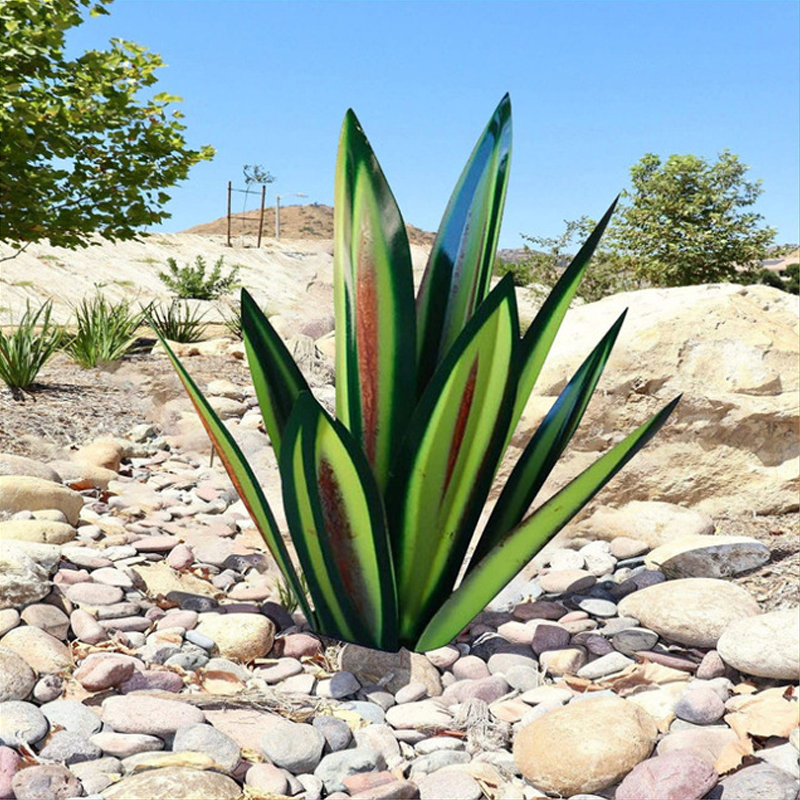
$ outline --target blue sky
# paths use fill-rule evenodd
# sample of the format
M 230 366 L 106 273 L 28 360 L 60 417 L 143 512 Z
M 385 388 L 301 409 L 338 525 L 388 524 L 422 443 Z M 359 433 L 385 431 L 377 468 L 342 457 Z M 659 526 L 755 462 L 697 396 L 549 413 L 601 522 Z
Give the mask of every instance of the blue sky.
M 115 0 L 107 17 L 91 19 L 67 35 L 71 52 L 104 45 L 111 36 L 132 40 L 161 54 L 168 66 L 160 71 L 157 90 L 181 95 L 190 145 L 212 144 L 218 151 L 214 162 L 197 165 L 167 206 L 173 216 L 161 229 L 178 230 L 224 215 L 226 181 L 242 186 L 242 164 L 260 163 L 278 178 L 268 189 L 268 204 L 277 193 L 304 192 L 310 201 L 332 204 L 334 167 L 339 127 L 347 107 L 354 108 L 379 158 L 407 222 L 435 231 L 456 179 L 480 131 L 505 91 L 512 95 L 515 147 L 500 246 L 520 247 L 520 233 L 555 236 L 563 229 L 563 220 L 586 215 L 597 218 L 628 181 L 629 168 L 646 153 L 691 153 L 711 159 L 727 147 L 752 168 L 747 177 L 763 180 L 764 192 L 756 208 L 779 231 L 778 242 L 799 242 L 798 141 L 800 137 L 798 3 L 787 0 L 689 2 L 480 0 Z

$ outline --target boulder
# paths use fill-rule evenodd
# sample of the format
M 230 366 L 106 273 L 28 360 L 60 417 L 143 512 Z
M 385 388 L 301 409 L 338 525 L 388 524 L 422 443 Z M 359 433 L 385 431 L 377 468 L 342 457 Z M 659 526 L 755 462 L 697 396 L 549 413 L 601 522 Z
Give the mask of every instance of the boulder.
M 527 724 L 517 733 L 513 747 L 514 759 L 523 776 L 540 791 L 567 796 L 605 789 L 615 784 L 651 753 L 658 731 L 654 722 L 643 710 L 619 698 L 607 696 L 588 699 L 550 711 Z
M 758 615 L 760 610 L 757 602 L 745 589 L 722 580 L 703 578 L 689 578 L 659 583 L 628 595 L 621 600 L 618 606 L 620 616 L 630 616 L 639 620 L 642 625 L 675 642 L 689 646 L 713 648 L 730 622 Z
M 241 790 L 238 784 L 232 779 L 216 772 L 198 770 L 187 767 L 168 766 L 158 769 L 153 769 L 134 774 L 124 778 L 103 791 L 104 800 L 207 800 L 211 798 L 218 800 L 238 800 L 241 796 Z
M 779 514 L 796 508 L 799 486 L 797 457 L 799 368 L 798 305 L 795 297 L 771 287 L 716 284 L 670 288 L 655 288 L 617 294 L 568 311 L 512 443 L 522 447 L 603 331 L 607 330 L 625 307 L 630 309 L 593 400 L 567 452 L 541 492 L 542 501 L 563 486 L 625 434 L 632 431 L 673 397 L 684 394 L 669 422 L 648 447 L 599 496 L 604 504 L 618 505 L 633 499 L 650 498 L 686 505 L 710 513 L 740 513 Z M 499 477 L 501 486 L 510 468 L 506 461 Z
M 727 664 L 748 675 L 781 680 L 797 681 L 800 670 L 800 609 L 796 608 L 773 611 L 756 617 L 749 617 L 732 621 L 724 630 L 717 644 L 717 651 Z
M 80 494 L 65 486 L 45 479 L 27 476 L 0 476 L 0 498 L 2 498 L 2 510 L 13 514 L 19 511 L 34 511 L 46 509 L 57 509 L 64 513 L 69 523 L 74 526 L 78 523 L 80 509 L 83 507 L 83 499 Z

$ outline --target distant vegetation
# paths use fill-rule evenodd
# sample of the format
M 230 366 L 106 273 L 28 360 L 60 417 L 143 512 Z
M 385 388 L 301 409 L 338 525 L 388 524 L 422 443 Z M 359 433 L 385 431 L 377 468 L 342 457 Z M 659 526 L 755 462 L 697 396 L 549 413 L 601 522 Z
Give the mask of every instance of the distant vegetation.
M 726 149 L 713 164 L 694 155 L 672 155 L 663 162 L 657 155 L 647 154 L 631 168 L 631 188 L 622 193 L 620 206 L 596 253 L 578 294 L 589 302 L 612 293 L 648 286 L 680 286 L 729 281 L 748 284 L 763 283 L 798 294 L 797 264 L 792 264 L 780 273 L 764 268 L 763 262 L 786 251 L 774 246 L 775 228 L 761 226 L 763 217 L 750 209 L 763 191 L 760 183 L 746 180 L 747 166 Z M 552 285 L 568 262 L 567 252 L 575 253 L 594 227 L 594 221 L 584 217 L 576 221 L 567 221 L 565 232 L 558 238 L 523 235 L 526 245 L 521 259 L 498 261 L 497 274 L 512 273 L 518 286 L 533 283 Z
M 159 272 L 159 277 L 165 285 L 181 299 L 214 300 L 232 290 L 235 286 L 240 266 L 233 266 L 230 273 L 223 275 L 224 257 L 217 259 L 211 272 L 207 275 L 207 265 L 205 259 L 198 254 L 194 265 L 188 264 L 182 267 L 178 267 L 176 260 L 171 257 L 167 259 L 168 272 Z

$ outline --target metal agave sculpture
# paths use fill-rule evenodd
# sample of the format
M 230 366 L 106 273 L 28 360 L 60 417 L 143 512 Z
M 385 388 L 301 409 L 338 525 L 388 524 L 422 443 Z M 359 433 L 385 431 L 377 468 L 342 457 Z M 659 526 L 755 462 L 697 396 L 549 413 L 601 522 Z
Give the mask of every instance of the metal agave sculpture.
M 458 584 L 480 516 L 502 457 L 584 271 L 613 211 L 613 204 L 554 288 L 529 328 L 521 336 L 512 279 L 507 275 L 491 289 L 491 279 L 508 175 L 511 146 L 511 101 L 505 95 L 480 138 L 448 203 L 416 300 L 406 228 L 385 177 L 353 111 L 346 113 L 340 138 L 335 189 L 336 419 L 331 418 L 316 400 L 281 339 L 246 289 L 241 294 L 243 335 L 254 386 L 279 466 L 289 533 L 307 586 L 306 590 L 257 479 L 235 441 L 167 345 L 167 350 L 232 480 L 313 629 L 325 635 L 385 650 L 430 650 L 451 641 L 515 575 L 660 429 L 677 403 L 678 397 L 530 514 L 532 502 L 578 426 L 622 324 L 623 313 L 578 369 L 527 445 L 503 489 Z

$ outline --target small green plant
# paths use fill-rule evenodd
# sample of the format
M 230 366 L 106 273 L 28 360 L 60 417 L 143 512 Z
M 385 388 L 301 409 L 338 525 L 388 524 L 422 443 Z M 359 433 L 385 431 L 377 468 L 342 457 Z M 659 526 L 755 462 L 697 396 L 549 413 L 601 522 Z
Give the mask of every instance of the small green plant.
M 179 299 L 189 299 L 212 300 L 230 291 L 236 284 L 236 280 L 240 267 L 235 265 L 227 276 L 223 276 L 224 256 L 217 259 L 211 272 L 207 275 L 207 265 L 203 256 L 197 255 L 194 266 L 188 264 L 182 267 L 178 267 L 176 260 L 171 257 L 167 259 L 168 272 L 160 272 L 159 277 L 168 288 L 176 293 Z
M 154 331 L 161 337 L 170 341 L 182 343 L 192 343 L 202 340 L 208 327 L 202 321 L 206 313 L 196 308 L 192 309 L 186 302 L 179 300 L 173 300 L 167 307 L 157 304 L 153 304 L 147 308 L 147 318 Z
M 238 340 L 243 339 L 242 322 L 241 314 L 239 310 L 222 304 L 219 304 L 218 309 L 223 321 L 224 326 L 228 333 Z
M 14 391 L 28 388 L 35 380 L 37 375 L 46 362 L 57 350 L 63 341 L 64 333 L 63 328 L 51 322 L 52 301 L 48 301 L 34 311 L 28 301 L 24 312 L 11 333 L 5 333 L 0 328 L 0 376 L 7 386 Z
M 289 614 L 293 614 L 298 608 L 299 602 L 294 590 L 289 582 L 283 577 L 276 580 L 276 587 L 278 594 L 278 602 Z M 302 574 L 300 578 L 301 587 L 304 593 L 308 593 L 308 586 L 304 576 Z
M 569 520 L 656 434 L 676 405 L 677 398 L 610 449 L 570 483 L 530 513 L 531 505 L 577 428 L 603 370 L 624 319 L 624 312 L 582 363 L 520 455 L 473 550 L 470 545 L 502 459 L 572 298 L 614 209 L 614 203 L 562 275 L 527 331 L 520 331 L 513 281 L 509 275 L 490 288 L 508 174 L 511 140 L 510 100 L 504 97 L 465 166 L 445 213 L 416 299 L 408 235 L 394 197 L 355 115 L 348 110 L 342 127 L 335 181 L 334 291 L 336 324 L 336 419 L 332 418 L 315 398 L 280 336 L 246 290 L 241 292 L 244 344 L 263 417 L 280 469 L 285 514 L 301 572 L 295 566 L 264 493 L 236 441 L 165 342 L 165 346 L 233 482 L 311 626 L 326 636 L 392 651 L 405 647 L 421 652 L 449 643 Z
M 74 309 L 77 328 L 76 332 L 67 342 L 64 349 L 74 362 L 84 367 L 92 368 L 100 364 L 119 360 L 134 347 L 136 340 L 136 332 L 144 319 L 144 310 L 136 311 L 128 300 L 124 300 L 114 303 L 108 302 L 99 289 L 91 298 L 85 297 Z

